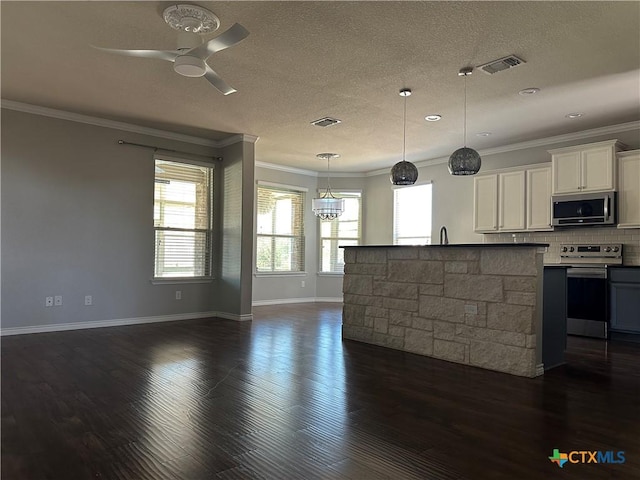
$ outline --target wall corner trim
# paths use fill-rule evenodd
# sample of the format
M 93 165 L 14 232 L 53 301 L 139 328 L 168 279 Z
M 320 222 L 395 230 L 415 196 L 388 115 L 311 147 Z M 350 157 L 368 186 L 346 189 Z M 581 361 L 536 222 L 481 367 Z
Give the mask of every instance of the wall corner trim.
M 247 134 L 236 134 L 228 137 L 217 142 L 216 146 L 220 148 L 229 146 L 237 143 L 246 142 L 255 144 L 259 139 L 260 137 Z

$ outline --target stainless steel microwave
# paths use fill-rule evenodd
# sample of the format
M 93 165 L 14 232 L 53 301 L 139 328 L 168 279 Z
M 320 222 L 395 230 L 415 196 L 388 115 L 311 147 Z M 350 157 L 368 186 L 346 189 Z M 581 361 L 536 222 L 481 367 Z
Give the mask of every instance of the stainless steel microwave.
M 585 193 L 573 195 L 560 195 L 552 197 L 552 222 L 553 226 L 573 226 L 614 225 L 616 220 L 616 196 L 615 192 L 600 192 L 596 193 Z

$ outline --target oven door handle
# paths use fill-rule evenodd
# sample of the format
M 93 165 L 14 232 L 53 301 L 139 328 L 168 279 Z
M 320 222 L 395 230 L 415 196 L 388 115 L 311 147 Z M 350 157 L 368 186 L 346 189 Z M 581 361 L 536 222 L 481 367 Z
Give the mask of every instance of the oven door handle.
M 581 267 L 577 268 L 567 268 L 567 277 L 572 278 L 596 278 L 606 279 L 607 277 L 606 268 L 596 268 Z

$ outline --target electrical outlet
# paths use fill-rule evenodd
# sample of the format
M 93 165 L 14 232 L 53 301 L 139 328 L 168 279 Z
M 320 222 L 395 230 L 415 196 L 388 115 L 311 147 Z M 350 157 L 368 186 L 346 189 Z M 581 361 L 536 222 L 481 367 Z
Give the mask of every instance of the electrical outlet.
M 85 306 L 89 306 L 93 305 L 92 298 L 92 296 L 90 295 L 86 295 L 84 300 L 84 304 Z
M 175 293 L 175 299 L 177 300 L 181 300 L 182 298 L 182 291 L 180 290 L 176 290 Z
M 53 306 L 54 302 L 54 298 L 50 296 L 45 298 L 45 305 L 46 307 L 50 307 Z
M 473 304 L 465 304 L 464 307 L 465 314 L 474 314 L 474 315 L 478 313 L 478 310 L 477 305 Z
M 54 297 L 54 305 L 57 306 L 62 306 L 63 302 L 63 297 L 60 295 L 58 295 Z
M 301 287 L 304 288 L 306 284 L 306 283 L 303 279 L 301 282 Z

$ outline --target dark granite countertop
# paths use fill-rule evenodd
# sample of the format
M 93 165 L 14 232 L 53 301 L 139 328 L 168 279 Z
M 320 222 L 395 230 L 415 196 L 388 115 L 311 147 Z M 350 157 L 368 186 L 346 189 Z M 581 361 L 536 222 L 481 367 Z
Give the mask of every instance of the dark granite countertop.
M 437 244 L 419 245 L 368 245 L 346 246 L 339 246 L 339 248 L 397 248 L 401 247 L 434 248 L 494 248 L 498 247 L 500 248 L 545 247 L 549 247 L 549 243 L 472 243 L 468 244 L 453 244 L 441 245 Z

